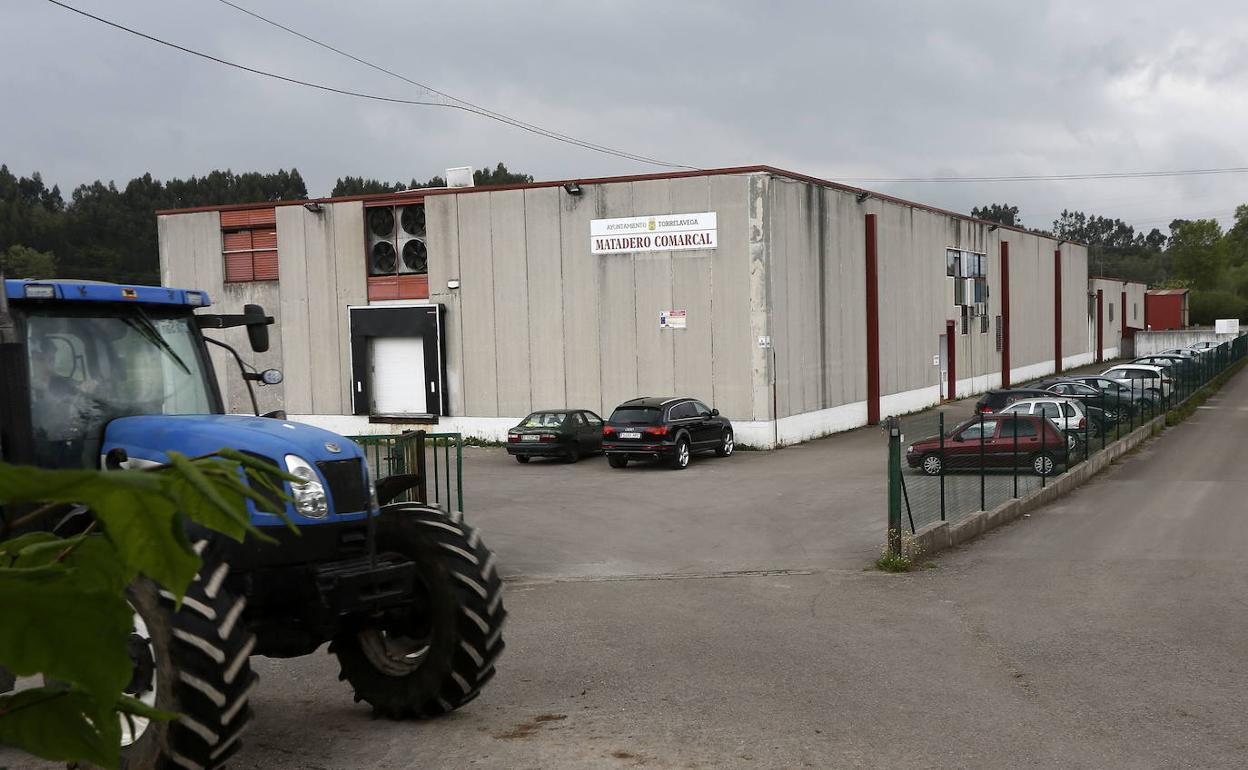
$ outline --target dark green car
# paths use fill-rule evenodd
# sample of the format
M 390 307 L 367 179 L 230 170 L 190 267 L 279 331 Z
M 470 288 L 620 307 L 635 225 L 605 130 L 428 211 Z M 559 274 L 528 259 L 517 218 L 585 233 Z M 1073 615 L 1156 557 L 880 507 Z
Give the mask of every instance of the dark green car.
M 573 463 L 585 456 L 602 451 L 603 419 L 591 410 L 546 410 L 534 412 L 508 431 L 507 450 L 519 463 L 527 463 L 532 457 L 545 457 L 558 458 Z

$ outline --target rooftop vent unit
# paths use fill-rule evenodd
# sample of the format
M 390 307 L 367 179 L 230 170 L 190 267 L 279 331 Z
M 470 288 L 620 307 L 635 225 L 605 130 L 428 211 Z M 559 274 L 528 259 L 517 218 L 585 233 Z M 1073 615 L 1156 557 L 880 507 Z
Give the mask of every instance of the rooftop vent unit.
M 448 188 L 465 188 L 474 186 L 473 171 L 471 166 L 448 168 L 446 172 L 446 183 Z

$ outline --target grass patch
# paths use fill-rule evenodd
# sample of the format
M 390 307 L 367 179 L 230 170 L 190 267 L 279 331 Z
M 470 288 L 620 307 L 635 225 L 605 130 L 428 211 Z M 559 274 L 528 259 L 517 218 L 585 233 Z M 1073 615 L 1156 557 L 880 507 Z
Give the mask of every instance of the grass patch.
M 919 558 L 922 554 L 922 548 L 911 533 L 904 531 L 891 530 L 888 534 L 888 538 L 881 550 L 881 555 L 874 564 L 878 570 L 894 573 L 910 572 L 919 567 Z M 932 568 L 927 565 L 935 566 L 928 562 L 923 568 Z M 895 546 L 890 549 L 890 542 Z
M 1172 427 L 1180 423 L 1189 417 L 1214 394 L 1233 376 L 1248 363 L 1248 359 L 1233 364 L 1203 387 L 1198 390 L 1184 402 L 1167 413 L 1165 423 L 1166 427 Z

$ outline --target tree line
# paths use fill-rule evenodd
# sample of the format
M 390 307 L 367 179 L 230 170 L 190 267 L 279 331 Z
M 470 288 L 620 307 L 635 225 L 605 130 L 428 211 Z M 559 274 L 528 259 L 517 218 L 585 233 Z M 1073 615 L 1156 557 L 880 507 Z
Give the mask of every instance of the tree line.
M 16 175 L 5 165 L 0 165 L 0 271 L 7 277 L 65 277 L 136 284 L 159 284 L 159 266 L 156 210 L 305 199 L 310 196 L 298 169 L 236 173 L 227 169 L 185 179 L 157 180 L 149 173 L 121 185 L 99 181 L 77 186 L 66 199 L 58 185 L 48 186 L 38 171 L 25 178 Z M 446 186 L 438 175 L 424 182 L 392 183 L 347 175 L 337 180 L 331 196 L 394 192 L 415 187 Z M 533 181 L 533 176 L 509 171 L 502 162 L 473 173 L 476 185 L 498 185 Z
M 1237 206 L 1232 226 L 1224 231 L 1220 223 L 1213 219 L 1172 219 L 1166 234 L 1156 227 L 1143 234 L 1120 219 L 1064 210 L 1049 230 L 1031 229 L 1037 233 L 1087 244 L 1089 274 L 1141 282 L 1155 288 L 1190 288 L 1190 319 L 1193 324 L 1210 325 L 1218 318 L 1237 318 L 1248 321 L 1248 204 Z M 1011 226 L 1022 227 L 1018 206 L 994 203 L 972 209 L 971 216 Z

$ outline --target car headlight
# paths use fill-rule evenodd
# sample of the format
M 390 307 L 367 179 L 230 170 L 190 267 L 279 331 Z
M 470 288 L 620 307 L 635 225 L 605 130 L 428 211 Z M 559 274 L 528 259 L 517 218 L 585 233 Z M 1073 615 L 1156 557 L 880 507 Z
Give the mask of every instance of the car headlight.
M 316 470 L 304 459 L 296 455 L 288 454 L 283 458 L 288 472 L 305 481 L 291 483 L 293 502 L 296 511 L 302 516 L 317 519 L 326 517 L 329 513 L 328 500 Z

